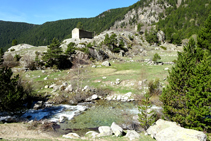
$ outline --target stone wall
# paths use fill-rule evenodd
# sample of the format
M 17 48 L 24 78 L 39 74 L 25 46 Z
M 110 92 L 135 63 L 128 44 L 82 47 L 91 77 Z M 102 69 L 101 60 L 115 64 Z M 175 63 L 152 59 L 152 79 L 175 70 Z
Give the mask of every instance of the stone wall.
M 81 38 L 87 38 L 92 39 L 93 38 L 93 34 L 94 33 L 90 32 L 76 28 L 75 27 L 72 31 L 72 38 L 80 39 Z

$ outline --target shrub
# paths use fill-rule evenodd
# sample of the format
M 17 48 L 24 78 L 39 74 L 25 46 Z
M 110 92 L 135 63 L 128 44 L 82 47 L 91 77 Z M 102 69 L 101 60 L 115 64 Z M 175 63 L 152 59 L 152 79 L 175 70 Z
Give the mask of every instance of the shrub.
M 160 55 L 157 53 L 155 53 L 153 57 L 152 61 L 156 62 L 161 59 Z
M 160 48 L 164 49 L 162 50 L 167 50 L 167 48 L 163 46 L 160 46 Z
M 25 68 L 29 69 L 30 70 L 35 70 L 36 69 L 35 62 L 32 57 L 31 55 L 27 54 L 23 56 L 21 60 L 25 63 L 23 64 Z
M 10 49 L 11 52 L 15 51 L 15 49 Z
M 15 61 L 19 61 L 21 57 L 19 54 L 16 54 L 14 57 Z
M 19 65 L 19 62 L 15 61 L 14 57 L 10 54 L 6 54 L 8 55 L 4 55 L 3 60 L 4 60 L 3 65 L 3 66 L 8 67 L 14 67 Z
M 161 92 L 159 88 L 160 84 L 160 82 L 158 78 L 156 79 L 155 80 L 155 81 L 152 80 L 148 83 L 149 91 L 150 96 L 155 95 L 159 95 Z

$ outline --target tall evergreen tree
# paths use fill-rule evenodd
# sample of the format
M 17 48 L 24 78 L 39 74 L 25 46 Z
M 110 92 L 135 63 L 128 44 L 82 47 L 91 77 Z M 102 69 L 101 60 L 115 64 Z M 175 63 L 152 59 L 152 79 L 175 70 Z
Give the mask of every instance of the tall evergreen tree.
M 211 102 L 211 88 L 210 90 L 211 84 L 211 68 L 210 64 L 211 64 L 210 58 L 207 51 L 200 48 L 196 47 L 195 43 L 193 39 L 191 39 L 186 47 L 184 47 L 184 51 L 180 53 L 178 51 L 178 57 L 176 66 L 172 68 L 169 74 L 168 80 L 169 84 L 165 90 L 164 88 L 161 98 L 162 103 L 163 101 L 164 109 L 164 113 L 169 119 L 178 123 L 184 127 L 191 128 L 199 130 L 207 130 L 211 129 L 211 118 L 208 116 L 211 116 L 210 112 Z
M 60 46 L 60 43 L 58 39 L 54 38 L 52 41 L 52 43 L 48 46 L 48 50 L 47 51 L 44 55 L 42 59 L 43 59 L 43 60 L 46 64 L 46 66 L 53 67 L 53 65 L 56 65 L 58 68 L 60 61 L 59 63 L 61 55 L 62 54 L 62 50 Z
M 206 21 L 205 20 L 204 26 L 200 31 L 198 35 L 197 42 L 197 46 L 204 49 L 209 49 L 207 50 L 211 51 L 211 38 L 210 40 L 211 34 L 211 15 L 209 15 L 209 16 Z
M 19 83 L 19 75 L 17 75 L 12 78 L 13 73 L 11 69 L 9 68 L 3 67 L 5 68 L 0 69 L 0 111 L 13 111 L 17 110 L 21 107 L 22 107 L 24 102 L 24 98 L 26 98 L 26 96 L 23 88 Z

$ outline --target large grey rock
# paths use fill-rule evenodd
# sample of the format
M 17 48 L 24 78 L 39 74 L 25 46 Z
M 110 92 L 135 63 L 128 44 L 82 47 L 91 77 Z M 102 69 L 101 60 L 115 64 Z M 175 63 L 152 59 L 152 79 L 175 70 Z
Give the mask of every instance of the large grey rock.
M 102 66 L 111 66 L 111 65 L 108 61 L 104 61 L 102 64 Z
M 70 133 L 66 135 L 64 135 L 61 137 L 72 139 L 79 139 L 80 137 L 78 134 L 74 133 Z
M 178 141 L 182 140 L 187 141 L 206 141 L 207 136 L 203 133 L 203 132 L 190 129 L 186 129 L 182 127 L 181 127 L 174 122 L 167 121 L 160 119 L 155 123 L 157 124 L 154 125 L 149 127 L 149 129 L 147 129 L 147 133 L 151 135 L 153 137 L 158 141 Z
M 114 122 L 113 122 L 111 126 L 111 128 L 113 132 L 115 135 L 115 136 L 119 137 L 117 136 L 122 136 L 123 129 L 118 125 Z
M 90 131 L 86 133 L 85 136 L 85 137 L 92 138 L 96 138 L 99 133 L 98 133 L 94 131 Z
M 141 137 L 140 134 L 139 134 L 134 130 L 127 130 L 127 133 L 125 137 L 129 138 L 131 140 L 137 139 Z
M 98 137 L 105 136 L 111 136 L 113 132 L 112 133 L 112 129 L 108 126 L 100 126 L 98 129 L 100 133 L 98 136 Z

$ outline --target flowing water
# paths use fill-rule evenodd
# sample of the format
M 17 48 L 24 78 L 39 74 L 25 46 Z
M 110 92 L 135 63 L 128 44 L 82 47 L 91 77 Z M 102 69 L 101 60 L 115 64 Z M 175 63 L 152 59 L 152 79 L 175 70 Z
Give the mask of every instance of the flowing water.
M 47 119 L 48 121 L 57 122 L 60 126 L 60 128 L 56 130 L 60 135 L 65 134 L 71 132 L 75 132 L 81 135 L 88 131 L 93 130 L 97 130 L 99 126 L 110 126 L 114 122 L 118 124 L 119 125 L 125 125 L 130 124 L 134 120 L 133 116 L 138 114 L 139 112 L 138 108 L 136 103 L 131 102 L 127 102 L 107 101 L 100 100 L 95 103 L 82 103 L 78 105 L 67 105 L 63 104 L 54 106 L 48 108 L 37 110 L 29 110 L 22 115 L 21 117 L 29 120 L 40 120 Z M 67 120 L 63 122 L 58 122 L 63 118 L 61 117 L 65 117 Z M 159 107 L 153 106 L 152 109 L 162 109 Z M 5 117 L 1 116 L 0 115 L 0 119 Z

